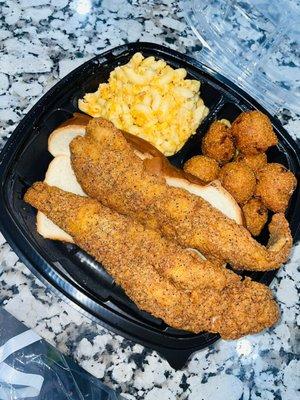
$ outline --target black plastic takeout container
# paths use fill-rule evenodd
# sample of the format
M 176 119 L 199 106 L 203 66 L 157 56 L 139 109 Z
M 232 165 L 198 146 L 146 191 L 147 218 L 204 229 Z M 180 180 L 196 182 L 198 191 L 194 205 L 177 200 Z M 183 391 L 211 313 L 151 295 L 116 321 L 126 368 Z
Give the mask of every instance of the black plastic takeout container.
M 296 144 L 283 128 L 277 118 L 273 117 L 250 97 L 229 81 L 211 69 L 184 55 L 159 45 L 150 43 L 133 43 L 120 46 L 95 57 L 79 67 L 61 80 L 30 110 L 12 134 L 1 154 L 0 161 L 0 202 L 1 230 L 9 243 L 21 259 L 39 279 L 67 301 L 74 303 L 85 313 L 105 327 L 147 347 L 157 350 L 176 369 L 182 368 L 191 354 L 210 345 L 219 339 L 219 335 L 206 333 L 193 334 L 171 328 L 162 321 L 138 309 L 135 305 L 114 282 L 101 265 L 94 260 L 77 246 L 44 239 L 36 232 L 35 223 L 36 211 L 22 200 L 25 192 L 34 182 L 44 179 L 45 172 L 52 157 L 47 150 L 47 140 L 50 133 L 60 124 L 72 116 L 73 112 L 77 111 L 77 100 L 87 92 L 95 91 L 99 83 L 107 81 L 110 73 L 116 66 L 127 63 L 134 53 L 142 52 L 144 56 L 154 56 L 162 59 L 175 68 L 182 67 L 187 69 L 189 77 L 202 81 L 201 95 L 210 112 L 193 137 L 187 142 L 180 152 L 170 158 L 171 162 L 180 167 L 190 157 L 200 152 L 201 139 L 211 122 L 217 119 L 226 118 L 232 121 L 242 110 L 259 109 L 269 116 L 279 140 L 279 145 L 268 153 L 268 160 L 283 163 L 294 173 L 299 176 L 300 169 L 299 150 Z M 300 219 L 300 211 L 299 206 L 300 192 L 298 187 L 293 195 L 287 214 L 295 241 Z M 270 284 L 277 271 L 262 273 L 246 273 L 253 278 L 266 284 Z M 268 232 L 264 232 L 259 239 L 262 243 L 266 242 Z

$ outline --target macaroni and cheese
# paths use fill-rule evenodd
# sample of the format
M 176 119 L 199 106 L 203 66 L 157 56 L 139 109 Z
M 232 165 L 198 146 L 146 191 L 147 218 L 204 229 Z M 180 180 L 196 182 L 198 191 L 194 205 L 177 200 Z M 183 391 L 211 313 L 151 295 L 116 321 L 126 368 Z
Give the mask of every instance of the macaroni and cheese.
M 78 105 L 80 110 L 94 117 L 103 117 L 113 122 L 116 127 L 147 140 L 168 157 L 180 150 L 189 137 L 194 134 L 198 126 L 208 113 L 208 109 L 200 97 L 200 81 L 186 79 L 187 72 L 184 68 L 174 69 L 162 60 L 157 60 L 153 57 L 144 58 L 141 53 L 135 53 L 127 64 L 116 68 L 111 72 L 108 83 L 101 83 L 96 93 L 87 93 L 84 98 L 79 100 Z

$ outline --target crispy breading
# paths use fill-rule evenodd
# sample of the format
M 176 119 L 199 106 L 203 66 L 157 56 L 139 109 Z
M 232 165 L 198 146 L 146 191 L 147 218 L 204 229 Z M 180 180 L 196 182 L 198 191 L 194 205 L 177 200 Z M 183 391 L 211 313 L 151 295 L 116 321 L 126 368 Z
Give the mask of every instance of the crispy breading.
M 288 223 L 283 214 L 274 215 L 272 222 L 269 226 L 271 237 L 267 248 L 255 241 L 247 230 L 222 214 L 203 199 L 181 189 L 168 186 L 163 177 L 155 176 L 144 170 L 142 161 L 136 155 L 120 131 L 115 128 L 110 122 L 102 119 L 94 119 L 87 125 L 87 134 L 83 137 L 75 138 L 70 144 L 72 166 L 79 182 L 87 194 L 119 212 L 132 217 L 147 226 L 159 231 L 165 236 L 178 242 L 183 246 L 197 249 L 204 254 L 211 254 L 217 258 L 228 262 L 238 269 L 261 270 L 267 270 L 278 268 L 288 257 L 292 244 L 292 239 Z
M 259 199 L 255 198 L 251 198 L 242 208 L 245 219 L 247 229 L 248 229 L 253 236 L 258 236 L 261 232 L 268 219 L 268 213 L 267 209 L 264 205 Z
M 258 183 L 256 189 L 256 195 L 260 198 L 267 208 L 275 212 L 285 212 L 289 202 L 291 196 L 296 187 L 297 183 L 296 178 L 291 171 L 290 171 L 282 165 L 278 163 L 267 163 L 264 168 L 260 170 L 257 176 Z
M 186 161 L 183 168 L 185 172 L 189 173 L 197 177 L 203 181 L 203 182 L 208 183 L 216 179 L 217 179 L 220 169 L 218 164 L 216 160 L 212 158 L 202 155 L 198 155 L 193 157 Z
M 272 125 L 268 117 L 260 111 L 255 110 L 241 113 L 232 124 L 231 128 L 231 132 L 235 140 L 236 146 L 243 154 L 252 155 L 265 152 L 268 148 L 277 144 L 278 140 L 273 130 Z
M 225 124 L 219 121 L 214 121 L 209 128 L 202 141 L 202 153 L 206 156 L 210 157 L 214 159 L 221 164 L 228 162 L 233 158 L 236 150 L 230 128 Z
M 246 164 L 252 169 L 255 174 L 256 175 L 267 163 L 267 157 L 266 153 L 261 153 L 253 155 L 245 155 L 241 153 L 237 157 L 236 161 L 242 162 Z
M 189 268 L 195 266 L 204 272 L 203 265 L 197 257 L 189 254 L 178 246 L 164 239 L 157 233 L 145 228 L 130 218 L 121 215 L 103 206 L 95 200 L 69 193 L 41 182 L 35 184 L 26 193 L 25 200 L 42 212 L 73 237 L 75 243 L 102 263 L 118 284 L 122 286 L 129 297 L 142 309 L 160 318 L 173 327 L 194 332 L 207 331 L 220 333 L 224 338 L 233 339 L 246 334 L 258 332 L 275 323 L 278 317 L 278 308 L 272 297 L 270 290 L 263 285 L 247 279 L 243 281 L 237 275 L 230 273 L 232 277 L 222 289 L 210 286 L 187 291 L 176 287 L 173 274 L 169 279 L 161 275 L 165 270 L 171 271 L 179 265 L 182 275 L 190 276 Z M 214 274 L 222 273 L 220 267 Z M 214 281 L 214 275 L 209 278 Z
M 219 175 L 219 179 L 222 185 L 235 199 L 238 203 L 242 205 L 248 201 L 253 195 L 255 190 L 256 184 L 256 179 L 254 173 L 250 167 L 244 163 L 234 161 L 226 164 L 221 168 Z

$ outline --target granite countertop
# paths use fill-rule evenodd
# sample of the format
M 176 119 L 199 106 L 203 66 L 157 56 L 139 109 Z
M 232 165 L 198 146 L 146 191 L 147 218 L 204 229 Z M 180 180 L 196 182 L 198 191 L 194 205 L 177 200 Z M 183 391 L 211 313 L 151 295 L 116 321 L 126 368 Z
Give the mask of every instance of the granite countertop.
M 271 287 L 282 311 L 281 320 L 276 326 L 260 334 L 246 337 L 235 341 L 220 341 L 208 348 L 193 355 L 183 370 L 175 371 L 156 353 L 112 333 L 91 321 L 85 316 L 50 292 L 20 261 L 0 233 L 0 305 L 64 353 L 72 355 L 82 367 L 121 393 L 127 399 L 165 400 L 181 399 L 198 400 L 279 399 L 296 400 L 300 373 L 299 352 L 299 330 L 299 308 L 297 286 L 299 282 L 300 246 L 295 246 L 290 260 L 279 272 Z M 92 10 L 88 0 L 69 1 L 29 0 L 9 1 L 0 1 L 0 41 L 1 45 L 0 72 L 0 142 L 1 148 L 17 124 L 38 99 L 62 77 L 77 66 L 105 49 L 128 42 L 140 40 L 165 44 L 184 53 L 192 54 L 197 48 L 197 41 L 185 23 L 177 1 L 115 0 L 94 1 Z M 285 109 L 279 116 L 291 136 L 300 138 L 299 117 Z M 295 73 L 296 68 L 290 65 L 287 73 Z

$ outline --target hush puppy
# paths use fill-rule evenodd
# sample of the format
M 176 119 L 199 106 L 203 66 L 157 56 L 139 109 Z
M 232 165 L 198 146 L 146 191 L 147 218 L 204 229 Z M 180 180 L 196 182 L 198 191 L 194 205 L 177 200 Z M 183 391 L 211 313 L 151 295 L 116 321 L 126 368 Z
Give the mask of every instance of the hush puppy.
M 266 223 L 267 222 L 268 214 L 267 208 L 265 206 L 260 200 L 255 198 L 251 198 L 242 208 L 247 228 L 253 236 L 258 236 Z
M 258 181 L 256 189 L 256 196 L 259 197 L 267 208 L 274 212 L 285 212 L 289 201 L 292 194 L 296 187 L 297 183 L 296 179 L 292 172 L 288 170 L 282 165 L 278 163 L 268 163 L 257 175 L 257 179 Z
M 247 202 L 253 195 L 255 190 L 256 183 L 256 179 L 254 173 L 249 166 L 244 163 L 235 161 L 224 165 L 221 169 L 219 176 L 222 186 L 232 195 L 239 204 L 243 204 Z
M 277 138 L 274 132 L 269 118 L 264 114 L 258 111 L 248 111 L 240 114 L 232 124 L 231 129 L 232 134 L 235 140 L 236 146 L 244 155 L 252 155 L 264 152 L 270 147 L 276 145 L 278 142 Z
M 202 153 L 207 156 L 212 158 L 219 162 L 220 164 L 224 164 L 232 159 L 235 153 L 235 147 L 234 145 L 230 127 L 228 127 L 224 122 L 216 121 L 211 124 L 209 129 L 205 135 L 202 141 Z
M 215 180 L 218 176 L 220 168 L 216 160 L 206 156 L 198 155 L 193 157 L 186 162 L 183 167 L 184 171 L 189 173 L 197 177 L 203 181 L 207 183 Z
M 257 174 L 259 170 L 261 170 L 267 163 L 267 157 L 265 153 L 258 153 L 260 154 L 252 155 L 247 155 L 239 154 L 237 158 L 237 161 L 240 161 L 245 163 L 252 169 L 255 174 Z

